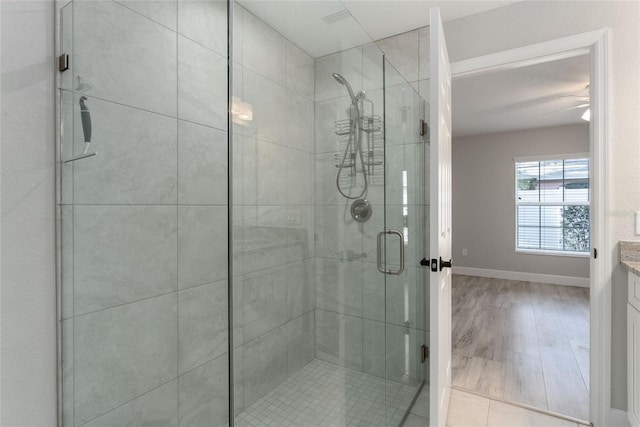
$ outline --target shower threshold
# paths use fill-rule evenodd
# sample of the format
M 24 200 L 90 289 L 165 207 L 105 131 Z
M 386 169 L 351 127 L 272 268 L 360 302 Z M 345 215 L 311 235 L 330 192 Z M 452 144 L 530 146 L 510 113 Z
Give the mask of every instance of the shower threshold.
M 314 359 L 273 390 L 246 408 L 235 419 L 235 427 L 286 427 L 399 426 L 408 410 L 420 385 L 412 385 L 389 381 L 379 377 Z

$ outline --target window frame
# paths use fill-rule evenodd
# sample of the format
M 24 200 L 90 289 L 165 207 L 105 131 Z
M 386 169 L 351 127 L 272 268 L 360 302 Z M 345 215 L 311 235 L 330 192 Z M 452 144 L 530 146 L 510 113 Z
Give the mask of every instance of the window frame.
M 553 155 L 545 155 L 514 157 L 514 174 L 513 178 L 514 188 L 514 229 L 515 235 L 514 246 L 516 254 L 523 254 L 544 255 L 564 257 L 589 258 L 591 251 L 591 235 L 589 241 L 589 250 L 585 252 L 580 252 L 544 249 L 535 249 L 519 248 L 518 243 L 519 232 L 518 211 L 519 206 L 589 206 L 589 229 L 591 229 L 591 216 L 592 194 L 591 183 L 592 179 L 591 172 L 592 159 L 588 152 L 580 152 L 578 153 L 569 153 Z M 555 160 L 573 160 L 575 159 L 588 159 L 589 163 L 588 177 L 589 181 L 588 195 L 588 202 L 530 202 L 518 203 L 518 163 L 531 162 L 537 162 Z

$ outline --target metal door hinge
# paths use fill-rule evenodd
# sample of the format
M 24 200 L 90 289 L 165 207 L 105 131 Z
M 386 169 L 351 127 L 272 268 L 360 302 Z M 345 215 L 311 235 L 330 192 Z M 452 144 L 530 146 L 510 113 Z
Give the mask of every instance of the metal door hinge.
M 597 259 L 597 249 L 595 248 L 594 247 L 593 252 L 594 259 Z
M 421 362 L 424 363 L 429 357 L 430 356 L 429 347 L 425 345 L 422 345 L 421 348 Z
M 426 121 L 422 119 L 420 121 L 420 130 L 419 128 L 420 134 L 421 136 L 428 135 L 429 131 L 429 127 Z
M 61 72 L 66 71 L 69 67 L 69 55 L 65 53 L 62 53 L 58 58 L 58 68 L 59 72 Z

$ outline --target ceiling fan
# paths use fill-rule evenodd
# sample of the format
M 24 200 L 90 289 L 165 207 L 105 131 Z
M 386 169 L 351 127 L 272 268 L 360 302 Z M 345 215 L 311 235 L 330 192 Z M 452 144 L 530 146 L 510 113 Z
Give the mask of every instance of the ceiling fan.
M 589 91 L 591 85 L 587 84 L 584 89 L 576 93 L 570 93 L 556 96 L 556 99 L 564 99 L 571 98 L 575 100 L 579 104 L 571 106 L 552 111 L 545 114 L 550 114 L 582 108 L 586 108 L 581 118 L 586 121 L 590 121 L 590 98 Z

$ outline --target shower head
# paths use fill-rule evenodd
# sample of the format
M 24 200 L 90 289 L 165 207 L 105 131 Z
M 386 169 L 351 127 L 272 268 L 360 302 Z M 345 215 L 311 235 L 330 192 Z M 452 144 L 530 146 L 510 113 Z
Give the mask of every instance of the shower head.
M 336 81 L 345 86 L 346 86 L 347 89 L 353 105 L 357 105 L 357 99 L 353 92 L 353 91 L 350 85 L 346 79 L 341 75 L 337 73 L 333 73 L 332 75 Z

